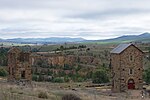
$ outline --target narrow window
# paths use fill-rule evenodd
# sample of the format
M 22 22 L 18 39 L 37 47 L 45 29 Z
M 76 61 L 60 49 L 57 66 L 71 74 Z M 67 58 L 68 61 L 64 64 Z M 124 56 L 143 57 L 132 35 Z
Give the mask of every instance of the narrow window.
M 25 79 L 25 71 L 21 71 L 21 78 L 24 79 Z
M 12 68 L 12 75 L 14 75 L 14 68 Z
M 129 69 L 129 74 L 132 75 L 133 73 L 133 69 Z
M 133 56 L 131 54 L 129 58 L 131 62 L 132 60 L 133 62 Z

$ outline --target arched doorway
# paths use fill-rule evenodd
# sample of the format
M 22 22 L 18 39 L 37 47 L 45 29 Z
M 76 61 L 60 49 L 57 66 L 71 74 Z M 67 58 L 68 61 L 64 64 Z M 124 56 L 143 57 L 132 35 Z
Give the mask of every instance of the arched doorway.
M 133 79 L 129 79 L 128 82 L 128 89 L 135 89 L 135 83 Z

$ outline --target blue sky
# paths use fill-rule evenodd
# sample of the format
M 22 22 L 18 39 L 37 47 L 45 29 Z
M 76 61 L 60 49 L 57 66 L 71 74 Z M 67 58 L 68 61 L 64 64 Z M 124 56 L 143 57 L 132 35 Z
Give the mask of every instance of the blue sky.
M 140 34 L 144 32 L 150 32 L 150 0 L 0 0 L 0 38 L 36 38 L 43 37 L 41 38 L 48 37 L 82 37 L 82 38 L 95 40 L 96 39 L 104 39 L 111 38 L 123 35 L 133 35 Z

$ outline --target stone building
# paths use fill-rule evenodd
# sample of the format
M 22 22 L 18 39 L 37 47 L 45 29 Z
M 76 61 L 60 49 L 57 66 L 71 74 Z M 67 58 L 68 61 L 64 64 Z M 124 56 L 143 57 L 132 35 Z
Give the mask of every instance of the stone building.
M 26 80 L 28 81 L 32 80 L 31 67 L 30 53 L 28 52 L 24 52 L 20 50 L 20 49 L 16 47 L 12 47 L 8 52 L 8 73 L 9 73 L 8 77 L 8 81 L 22 80 Z
M 129 89 L 142 89 L 142 85 L 143 81 L 142 79 L 143 65 L 143 52 L 138 48 L 135 45 L 131 44 L 121 44 L 119 45 L 111 51 L 111 63 L 110 61 L 112 76 L 112 91 L 115 92 L 120 92 L 125 91 Z

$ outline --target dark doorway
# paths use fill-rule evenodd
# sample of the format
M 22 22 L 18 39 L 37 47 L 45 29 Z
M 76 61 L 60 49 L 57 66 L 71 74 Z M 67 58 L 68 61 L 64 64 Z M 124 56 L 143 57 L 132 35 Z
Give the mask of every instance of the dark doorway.
M 135 83 L 133 79 L 129 79 L 128 82 L 128 89 L 135 89 Z
M 21 71 L 21 78 L 24 79 L 25 79 L 25 71 Z

